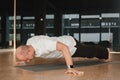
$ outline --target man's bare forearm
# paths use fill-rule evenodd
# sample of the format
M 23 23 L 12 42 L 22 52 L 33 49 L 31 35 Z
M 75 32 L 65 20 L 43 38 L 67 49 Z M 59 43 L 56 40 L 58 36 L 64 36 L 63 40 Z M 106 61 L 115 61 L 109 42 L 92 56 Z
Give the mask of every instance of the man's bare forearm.
M 66 63 L 66 64 L 68 68 L 72 65 L 73 65 L 73 61 L 71 56 L 70 51 L 68 47 L 69 46 L 64 45 L 63 43 L 57 42 L 57 50 L 61 51 L 64 56 Z
M 72 64 L 73 66 L 73 61 L 69 50 L 66 46 L 66 48 L 64 48 L 62 52 L 64 56 L 66 63 L 66 64 L 69 69 Z
M 83 75 L 84 72 L 79 71 L 74 69 L 73 66 L 73 61 L 71 56 L 70 51 L 68 47 L 69 46 L 64 45 L 63 43 L 57 42 L 56 47 L 57 50 L 62 52 L 62 54 L 63 54 L 68 68 L 66 72 L 64 72 L 68 74 L 81 75 L 79 74 Z

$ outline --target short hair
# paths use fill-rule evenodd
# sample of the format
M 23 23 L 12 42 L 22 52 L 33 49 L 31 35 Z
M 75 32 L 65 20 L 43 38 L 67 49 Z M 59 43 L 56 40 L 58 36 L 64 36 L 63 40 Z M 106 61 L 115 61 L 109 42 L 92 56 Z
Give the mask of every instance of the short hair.
M 25 56 L 26 54 L 27 46 L 25 45 L 19 45 L 21 46 L 17 47 L 16 52 L 16 57 L 18 58 L 19 55 Z

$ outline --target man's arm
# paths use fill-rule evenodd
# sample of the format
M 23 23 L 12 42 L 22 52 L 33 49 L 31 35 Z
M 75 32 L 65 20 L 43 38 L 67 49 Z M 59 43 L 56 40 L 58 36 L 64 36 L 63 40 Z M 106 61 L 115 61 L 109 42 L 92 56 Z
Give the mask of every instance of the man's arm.
M 65 59 L 66 63 L 66 64 L 68 68 L 66 72 L 66 73 L 70 74 L 68 73 L 72 74 L 76 74 L 74 75 L 79 74 L 83 74 L 83 72 L 76 70 L 72 68 L 69 67 L 72 65 L 73 65 L 72 57 L 71 56 L 70 51 L 68 46 L 60 42 L 57 42 L 56 47 L 57 50 L 62 52 L 63 55 Z

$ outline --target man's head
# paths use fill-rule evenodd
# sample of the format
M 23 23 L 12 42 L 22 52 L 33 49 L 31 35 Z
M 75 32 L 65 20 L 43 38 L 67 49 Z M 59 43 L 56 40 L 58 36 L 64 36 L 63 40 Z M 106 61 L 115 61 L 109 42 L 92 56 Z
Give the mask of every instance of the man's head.
M 16 50 L 16 57 L 18 60 L 28 62 L 32 59 L 33 59 L 34 55 L 33 57 L 33 53 L 32 55 L 29 49 L 29 46 L 23 45 L 19 46 Z

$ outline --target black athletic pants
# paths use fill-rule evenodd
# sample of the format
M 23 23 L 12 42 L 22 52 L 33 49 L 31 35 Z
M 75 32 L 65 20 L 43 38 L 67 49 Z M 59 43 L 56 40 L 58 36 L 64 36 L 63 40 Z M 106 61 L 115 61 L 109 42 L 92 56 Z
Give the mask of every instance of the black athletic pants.
M 98 46 L 99 45 L 88 45 L 82 44 L 75 39 L 76 43 L 76 47 L 77 49 L 75 53 L 72 57 L 84 57 L 91 58 L 95 57 L 101 59 L 108 59 L 108 54 L 109 56 L 107 48 Z

